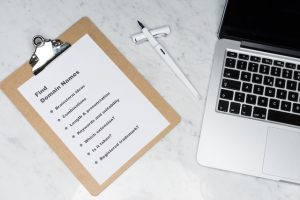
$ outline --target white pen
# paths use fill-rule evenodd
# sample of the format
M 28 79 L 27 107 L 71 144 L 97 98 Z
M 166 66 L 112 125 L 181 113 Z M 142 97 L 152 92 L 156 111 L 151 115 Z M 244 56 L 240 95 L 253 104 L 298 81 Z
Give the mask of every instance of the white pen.
M 145 36 L 156 51 L 166 63 L 173 71 L 177 76 L 185 85 L 190 91 L 193 95 L 195 97 L 200 100 L 200 96 L 198 92 L 195 88 L 183 73 L 173 60 L 168 53 L 158 42 L 152 35 L 146 27 L 139 21 L 137 21 L 141 28 L 142 28 L 142 32 L 143 32 Z

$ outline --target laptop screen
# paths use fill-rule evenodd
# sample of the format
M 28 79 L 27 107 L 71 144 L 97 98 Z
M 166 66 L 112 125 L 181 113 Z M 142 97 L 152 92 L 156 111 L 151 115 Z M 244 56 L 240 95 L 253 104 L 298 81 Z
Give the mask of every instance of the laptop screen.
M 219 37 L 241 41 L 245 41 L 259 43 L 278 47 L 287 48 L 300 51 L 300 0 L 228 0 L 226 9 L 220 31 Z

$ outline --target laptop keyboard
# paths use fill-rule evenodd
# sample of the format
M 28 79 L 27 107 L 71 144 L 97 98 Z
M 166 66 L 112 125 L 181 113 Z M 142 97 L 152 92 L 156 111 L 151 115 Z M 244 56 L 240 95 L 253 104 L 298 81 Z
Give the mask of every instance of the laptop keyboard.
M 281 60 L 266 58 L 252 54 L 242 53 L 227 50 L 226 53 L 217 107 L 218 111 L 246 117 L 260 120 L 264 120 L 286 124 L 297 126 L 300 126 L 300 93 L 300 63 L 286 62 Z

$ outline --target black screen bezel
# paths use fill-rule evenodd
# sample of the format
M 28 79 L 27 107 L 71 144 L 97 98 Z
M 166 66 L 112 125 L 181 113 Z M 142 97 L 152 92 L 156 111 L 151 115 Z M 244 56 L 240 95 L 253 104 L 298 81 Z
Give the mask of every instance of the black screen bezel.
M 244 35 L 240 35 L 236 33 L 234 34 L 227 33 L 224 29 L 224 20 L 226 17 L 226 13 L 227 13 L 229 9 L 227 9 L 230 5 L 230 1 L 232 0 L 227 0 L 223 13 L 223 14 L 219 29 L 218 36 L 219 39 L 228 39 L 238 41 L 242 41 L 260 44 L 270 46 L 272 46 L 285 49 L 289 49 L 291 50 L 300 52 L 300 46 L 298 47 L 290 46 L 286 44 L 275 44 L 262 39 L 258 40 L 252 36 L 252 40 L 251 38 Z M 300 37 L 300 35 L 298 36 Z M 300 42 L 300 38 L 299 39 Z

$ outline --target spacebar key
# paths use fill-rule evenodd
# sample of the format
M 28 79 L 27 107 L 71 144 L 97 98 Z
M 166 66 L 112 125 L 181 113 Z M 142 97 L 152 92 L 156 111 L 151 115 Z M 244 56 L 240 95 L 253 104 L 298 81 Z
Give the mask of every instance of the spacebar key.
M 300 115 L 297 115 L 289 113 L 281 112 L 282 111 L 269 110 L 268 113 L 267 119 L 271 121 L 280 122 L 280 123 L 284 123 L 297 126 L 300 126 Z

